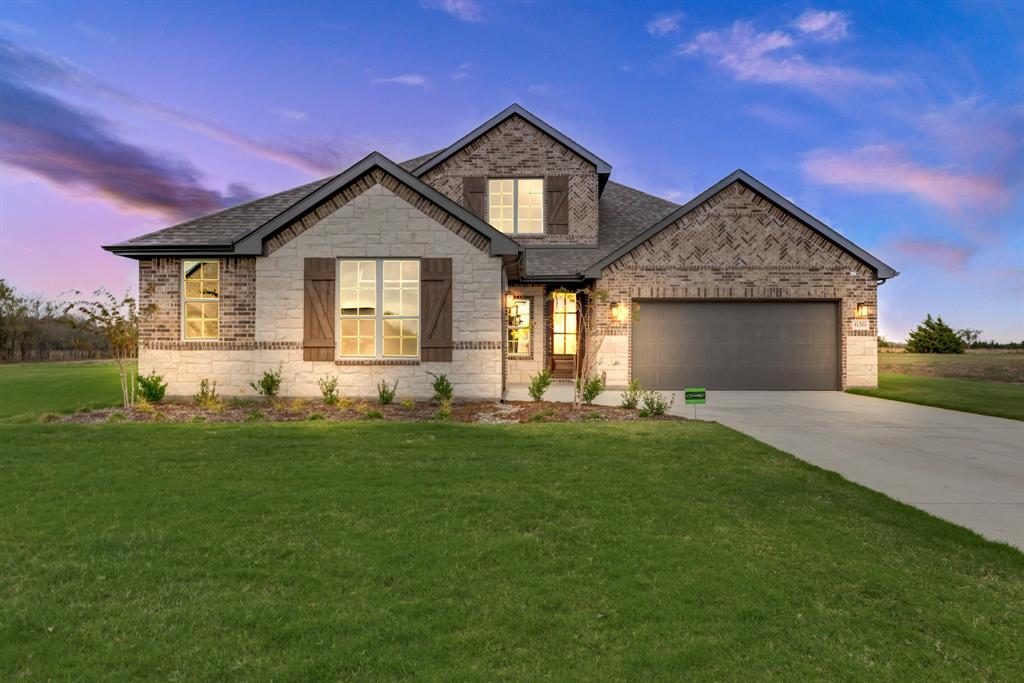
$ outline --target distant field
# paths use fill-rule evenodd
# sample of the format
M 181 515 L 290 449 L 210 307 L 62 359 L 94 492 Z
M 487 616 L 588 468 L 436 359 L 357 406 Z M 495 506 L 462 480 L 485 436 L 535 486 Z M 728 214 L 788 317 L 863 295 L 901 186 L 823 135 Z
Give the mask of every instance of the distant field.
M 1024 383 L 1024 353 L 986 353 L 940 354 L 879 353 L 879 374 L 913 375 L 957 379 L 970 379 L 1004 383 Z
M 70 413 L 85 407 L 96 408 L 117 405 L 121 401 L 117 367 L 112 361 L 86 361 L 80 362 L 14 364 L 0 366 L 0 422 L 20 422 L 33 421 L 46 412 Z

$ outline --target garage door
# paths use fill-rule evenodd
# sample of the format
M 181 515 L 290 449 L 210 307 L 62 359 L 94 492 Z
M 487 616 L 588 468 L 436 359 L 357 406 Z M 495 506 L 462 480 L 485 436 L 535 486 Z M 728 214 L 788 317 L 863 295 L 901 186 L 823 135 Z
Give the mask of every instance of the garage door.
M 704 387 L 714 390 L 835 390 L 839 388 L 838 304 L 829 302 L 705 302 L 639 301 L 638 317 L 632 328 L 632 372 L 645 388 L 677 390 L 686 387 Z

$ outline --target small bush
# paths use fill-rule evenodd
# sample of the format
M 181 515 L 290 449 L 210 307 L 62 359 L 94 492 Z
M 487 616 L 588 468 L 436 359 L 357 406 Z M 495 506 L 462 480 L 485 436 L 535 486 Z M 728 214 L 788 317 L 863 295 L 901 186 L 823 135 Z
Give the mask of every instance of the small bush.
M 602 417 L 601 413 L 597 411 L 591 411 L 586 413 L 583 420 L 590 421 L 601 421 Z
M 263 421 L 265 418 L 265 413 L 258 411 L 253 411 L 248 414 L 246 418 L 246 422 L 254 422 Z
M 592 376 L 584 382 L 581 392 L 581 397 L 583 404 L 590 405 L 604 391 L 605 385 L 603 377 L 599 376 Z
M 625 409 L 636 409 L 644 392 L 638 380 L 632 380 L 629 385 L 626 391 L 621 394 L 621 401 L 620 406 Z
M 107 422 L 114 423 L 121 422 L 125 420 L 125 415 L 120 412 L 116 411 L 108 415 Z
M 546 422 L 548 418 L 555 416 L 555 411 L 552 409 L 548 409 L 543 411 L 536 413 L 531 416 L 528 421 L 532 423 Z
M 389 385 L 386 380 L 381 380 L 378 385 L 378 398 L 380 405 L 388 405 L 392 403 L 397 392 L 398 380 L 396 379 L 393 385 Z
M 306 405 L 306 400 L 301 398 L 295 398 L 287 405 L 288 409 L 294 412 L 300 411 L 304 409 Z
M 961 336 L 942 320 L 941 316 L 934 319 L 929 313 L 923 322 L 909 334 L 905 348 L 907 353 L 924 353 L 957 354 L 964 353 L 965 347 L 965 339 Z
M 552 378 L 551 372 L 547 368 L 531 376 L 528 388 L 528 392 L 533 401 L 541 401 L 551 384 Z
M 308 416 L 307 421 L 321 421 L 325 419 L 321 413 L 313 413 Z
M 351 399 L 343 397 L 339 397 L 337 403 L 337 407 L 341 409 L 348 409 L 353 406 L 353 402 Z
M 648 391 L 643 394 L 643 407 L 639 413 L 641 417 L 651 417 L 664 415 L 672 406 L 674 402 L 674 397 L 670 400 L 665 397 L 662 393 L 655 391 Z
M 323 401 L 325 405 L 336 405 L 340 398 L 337 392 L 338 377 L 334 375 L 326 375 L 319 379 L 319 387 L 323 397 Z
M 161 378 L 163 377 L 153 372 L 146 376 L 140 375 L 137 378 L 140 399 L 152 404 L 160 401 L 164 398 L 167 385 Z
M 400 404 L 403 408 L 411 410 L 415 408 L 416 404 L 415 400 L 411 399 L 405 399 L 400 402 Z
M 446 401 L 451 402 L 453 398 L 453 386 L 445 374 L 437 375 L 433 373 L 428 373 L 435 378 L 432 384 L 434 392 L 432 400 L 442 403 Z
M 143 397 L 139 397 L 136 402 L 135 407 L 134 405 L 135 410 L 151 417 L 158 413 L 153 405 L 153 404 Z
M 358 415 L 363 416 L 370 410 L 369 404 L 363 401 L 353 406 L 353 409 Z
M 208 409 L 222 402 L 216 388 L 216 382 L 211 382 L 205 378 L 200 381 L 199 392 L 194 395 L 194 401 L 199 406 Z
M 201 423 L 206 422 L 206 417 L 202 415 L 194 415 L 188 420 L 192 423 Z
M 434 417 L 439 421 L 450 421 L 452 418 L 451 405 L 451 398 L 447 399 L 440 400 L 440 406 Z
M 363 419 L 368 420 L 374 420 L 383 419 L 383 415 L 380 410 L 372 409 L 373 410 L 368 410 L 362 415 Z
M 282 381 L 281 378 L 281 369 L 274 371 L 264 371 L 260 379 L 249 384 L 259 395 L 264 397 L 269 401 L 278 395 Z

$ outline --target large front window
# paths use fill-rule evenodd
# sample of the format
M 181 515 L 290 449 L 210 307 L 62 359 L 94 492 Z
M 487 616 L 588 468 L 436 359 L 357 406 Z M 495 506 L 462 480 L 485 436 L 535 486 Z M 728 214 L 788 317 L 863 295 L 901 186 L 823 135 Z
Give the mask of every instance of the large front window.
M 345 357 L 374 358 L 418 357 L 419 353 L 419 276 L 419 260 L 361 259 L 340 261 L 339 287 L 340 317 L 340 356 Z
M 510 296 L 506 302 L 508 339 L 507 337 L 508 352 L 509 356 L 527 356 L 530 352 L 531 322 L 530 315 L 530 299 Z
M 185 339 L 211 340 L 218 338 L 219 304 L 219 262 L 213 261 L 185 260 L 183 264 L 183 281 L 184 335 Z
M 543 202 L 544 186 L 544 179 L 527 179 L 492 179 L 488 181 L 488 216 L 490 224 L 502 232 L 513 234 L 542 234 L 544 230 L 543 219 L 544 206 Z

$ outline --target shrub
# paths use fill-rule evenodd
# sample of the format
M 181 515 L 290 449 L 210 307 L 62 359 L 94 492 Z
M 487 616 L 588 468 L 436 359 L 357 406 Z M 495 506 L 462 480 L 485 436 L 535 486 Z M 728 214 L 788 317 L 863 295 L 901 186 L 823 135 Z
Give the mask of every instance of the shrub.
M 265 414 L 259 411 L 253 411 L 248 414 L 246 418 L 246 422 L 252 422 L 263 421 L 265 418 Z
M 354 412 L 361 416 L 365 416 L 365 415 L 370 409 L 369 404 L 364 401 L 362 401 L 353 407 Z
M 111 413 L 110 413 L 107 419 L 107 422 L 114 423 L 121 422 L 125 420 L 125 415 L 120 412 L 116 411 Z
M 267 399 L 268 401 L 277 396 L 281 385 L 281 369 L 274 371 L 265 371 L 258 381 L 250 383 L 250 386 L 261 396 Z
M 337 407 L 343 409 L 348 409 L 352 407 L 353 403 L 351 399 L 343 397 L 339 397 L 337 403 Z
M 668 400 L 662 393 L 655 391 L 648 391 L 643 394 L 643 407 L 639 413 L 641 417 L 648 417 L 664 415 L 673 405 L 674 399 Z
M 451 408 L 451 398 L 440 400 L 440 406 L 435 415 L 435 419 L 439 421 L 450 421 L 452 417 Z
M 334 375 L 326 375 L 319 379 L 319 387 L 323 397 L 323 401 L 325 405 L 336 405 L 339 400 L 339 396 L 337 392 L 338 377 Z
M 193 423 L 201 423 L 206 422 L 206 417 L 202 415 L 193 415 L 189 421 Z
M 442 403 L 446 401 L 451 402 L 453 398 L 453 387 L 445 374 L 437 375 L 433 373 L 428 373 L 435 378 L 432 384 L 434 392 L 432 400 Z
M 964 353 L 965 340 L 943 321 L 941 317 L 934 319 L 929 313 L 923 322 L 909 334 L 905 352 L 912 353 L 940 353 L 944 354 L 957 353 Z
M 621 401 L 620 406 L 625 409 L 636 409 L 644 392 L 639 381 L 634 379 L 630 383 L 626 391 L 621 394 Z
M 381 405 L 388 405 L 393 402 L 397 390 L 398 380 L 396 379 L 393 385 L 389 385 L 386 380 L 381 380 L 378 385 L 378 400 Z
M 153 372 L 146 376 L 138 375 L 137 380 L 140 398 L 151 404 L 159 402 L 164 398 L 167 385 L 161 378 L 163 377 Z
M 294 398 L 287 407 L 293 411 L 301 411 L 305 407 L 306 403 L 305 399 L 299 398 Z
M 543 411 L 536 413 L 531 416 L 528 421 L 533 423 L 546 422 L 547 418 L 555 416 L 555 411 L 552 409 L 548 409 Z
M 413 409 L 417 406 L 415 400 L 411 399 L 405 399 L 400 402 L 401 406 L 406 409 Z
M 158 413 L 155 408 L 146 398 L 139 396 L 134 407 L 136 411 L 143 413 L 151 417 Z
M 374 409 L 372 410 L 368 410 L 362 415 L 363 419 L 368 420 L 372 420 L 383 419 L 383 414 L 378 410 Z
M 584 404 L 589 405 L 604 391 L 605 385 L 603 377 L 599 376 L 592 376 L 583 383 L 581 394 L 581 399 Z
M 602 419 L 601 413 L 597 411 L 590 411 L 584 416 L 584 420 L 589 421 L 598 421 Z
M 216 390 L 216 382 L 211 382 L 205 378 L 200 381 L 199 392 L 194 395 L 194 400 L 197 405 L 204 408 L 210 409 L 221 403 L 221 399 Z
M 308 416 L 307 421 L 321 421 L 325 419 L 321 413 L 313 413 Z
M 544 369 L 531 376 L 528 388 L 528 392 L 533 401 L 541 401 L 544 395 L 551 385 L 552 377 L 550 370 Z

